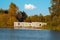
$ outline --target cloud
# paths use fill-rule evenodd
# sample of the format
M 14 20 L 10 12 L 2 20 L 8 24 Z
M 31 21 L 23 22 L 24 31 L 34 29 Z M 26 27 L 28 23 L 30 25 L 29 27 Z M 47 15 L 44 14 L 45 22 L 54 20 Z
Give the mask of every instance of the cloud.
M 24 7 L 25 9 L 32 10 L 36 8 L 37 7 L 31 4 L 25 4 Z

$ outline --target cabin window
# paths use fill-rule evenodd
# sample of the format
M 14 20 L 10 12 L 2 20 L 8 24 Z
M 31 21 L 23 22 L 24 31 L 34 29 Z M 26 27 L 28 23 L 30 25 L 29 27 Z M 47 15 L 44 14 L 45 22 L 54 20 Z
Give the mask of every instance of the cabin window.
M 17 24 L 20 25 L 20 23 Z
M 40 25 L 41 27 L 41 24 Z

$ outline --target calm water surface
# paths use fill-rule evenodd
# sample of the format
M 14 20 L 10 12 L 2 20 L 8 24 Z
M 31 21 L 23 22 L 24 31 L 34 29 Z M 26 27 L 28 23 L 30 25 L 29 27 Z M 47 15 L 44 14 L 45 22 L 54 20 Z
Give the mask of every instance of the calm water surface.
M 16 30 L 4 29 L 0 29 L 0 40 L 60 40 L 60 32 L 56 31 L 44 30 L 28 30 L 22 29 Z

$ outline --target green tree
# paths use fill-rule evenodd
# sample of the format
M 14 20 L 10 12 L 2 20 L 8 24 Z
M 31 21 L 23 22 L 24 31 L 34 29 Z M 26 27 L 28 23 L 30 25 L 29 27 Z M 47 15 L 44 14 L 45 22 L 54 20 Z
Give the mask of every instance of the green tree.
M 26 19 L 28 16 L 23 10 L 22 15 L 22 21 L 26 20 Z
M 17 13 L 16 17 L 19 22 L 20 22 L 24 21 L 22 19 L 22 12 L 21 11 Z

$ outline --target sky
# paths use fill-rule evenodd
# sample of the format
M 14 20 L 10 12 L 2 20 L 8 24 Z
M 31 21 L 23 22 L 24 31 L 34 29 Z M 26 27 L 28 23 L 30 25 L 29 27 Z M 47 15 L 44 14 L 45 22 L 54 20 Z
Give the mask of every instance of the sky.
M 19 9 L 20 11 L 24 11 L 28 14 L 27 15 L 31 16 L 32 15 L 37 15 L 35 14 L 40 15 L 38 14 L 42 13 L 42 15 L 49 15 L 50 13 L 49 14 L 49 9 L 48 9 L 51 5 L 51 4 L 50 0 L 0 0 L 0 8 L 4 9 L 8 9 L 11 2 L 13 2 L 15 5 L 16 3 L 16 5 Z

